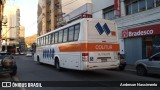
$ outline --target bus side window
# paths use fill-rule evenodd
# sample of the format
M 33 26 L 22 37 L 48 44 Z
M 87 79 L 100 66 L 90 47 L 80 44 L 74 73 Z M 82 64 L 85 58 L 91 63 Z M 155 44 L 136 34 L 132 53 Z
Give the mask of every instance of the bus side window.
M 74 28 L 74 26 L 73 26 L 69 28 L 69 35 L 68 39 L 69 41 L 73 41 Z
M 75 25 L 74 37 L 74 41 L 77 41 L 79 36 L 80 27 L 79 23 L 78 25 Z
M 51 43 L 54 44 L 55 42 L 55 36 L 53 32 L 51 38 L 52 38 Z
M 58 43 L 58 32 L 56 32 L 55 35 L 55 43 Z
M 37 46 L 39 46 L 39 37 L 37 40 Z
M 43 37 L 41 37 L 41 46 L 43 46 Z
M 46 45 L 46 37 L 44 35 L 43 40 L 43 45 Z
M 60 32 L 59 30 L 59 35 L 58 42 L 61 43 L 62 43 L 63 35 L 63 30 L 61 30 Z
M 45 39 L 46 45 L 48 45 L 48 34 Z
M 50 46 L 51 42 L 51 34 L 49 34 L 48 37 L 48 43 Z
M 65 30 L 64 28 L 63 35 L 63 42 L 67 42 L 68 34 L 68 28 L 66 28 Z

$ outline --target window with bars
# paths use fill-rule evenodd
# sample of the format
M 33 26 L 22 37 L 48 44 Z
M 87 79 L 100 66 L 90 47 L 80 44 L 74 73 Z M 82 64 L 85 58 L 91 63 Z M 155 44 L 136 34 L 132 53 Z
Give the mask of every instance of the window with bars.
M 132 14 L 139 12 L 138 11 L 138 1 L 136 1 L 132 3 Z
M 146 9 L 146 4 L 145 0 L 139 0 L 139 11 L 145 11 Z
M 160 0 L 156 0 L 156 7 L 160 6 Z
M 137 13 L 143 11 L 147 10 L 160 6 L 160 0 L 129 0 L 131 1 L 126 1 L 126 15 L 129 15 Z
M 154 0 L 146 0 L 147 4 L 147 9 L 151 9 L 154 8 Z
M 111 10 L 111 11 L 104 13 L 104 19 L 106 19 L 110 20 L 115 18 L 114 11 L 115 10 Z

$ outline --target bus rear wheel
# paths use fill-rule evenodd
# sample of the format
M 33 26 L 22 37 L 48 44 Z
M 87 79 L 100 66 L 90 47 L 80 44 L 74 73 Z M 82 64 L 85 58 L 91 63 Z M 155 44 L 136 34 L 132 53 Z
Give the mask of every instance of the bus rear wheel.
M 60 64 L 58 59 L 56 59 L 55 64 L 56 69 L 57 71 L 61 71 L 61 69 Z

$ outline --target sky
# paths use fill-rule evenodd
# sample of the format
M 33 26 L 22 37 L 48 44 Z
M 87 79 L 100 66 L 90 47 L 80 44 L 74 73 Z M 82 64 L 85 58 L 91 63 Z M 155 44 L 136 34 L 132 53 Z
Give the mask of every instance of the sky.
M 38 0 L 7 0 L 7 4 L 10 4 L 14 5 L 19 6 L 20 10 L 20 24 L 25 27 L 25 37 L 31 36 L 37 33 L 37 10 Z
M 25 37 L 31 36 L 35 34 L 37 34 L 37 14 L 38 0 L 7 0 L 7 3 L 10 4 L 16 5 L 19 6 L 20 10 L 20 21 L 21 25 L 25 27 Z M 87 2 L 91 2 L 91 0 L 62 0 L 63 12 L 68 13 L 74 10 Z

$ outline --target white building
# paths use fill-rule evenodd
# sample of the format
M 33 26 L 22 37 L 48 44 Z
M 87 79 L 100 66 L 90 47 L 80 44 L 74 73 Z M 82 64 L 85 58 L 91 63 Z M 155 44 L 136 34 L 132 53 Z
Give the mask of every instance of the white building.
M 78 19 L 81 18 L 82 13 L 83 14 L 87 14 L 91 15 L 92 13 L 92 4 L 91 3 L 87 3 L 81 6 L 75 10 L 65 15 L 64 16 L 64 20 L 68 23 Z
M 2 37 L 3 41 L 2 45 L 6 45 L 6 41 L 7 41 L 7 45 L 9 46 L 12 45 L 16 45 L 18 42 L 20 27 L 19 29 L 20 23 L 20 11 L 19 7 L 11 5 L 7 5 L 7 3 L 4 8 L 4 14 L 3 16 L 7 19 L 7 23 L 2 26 Z
M 93 10 L 93 18 L 102 18 L 111 20 L 115 21 L 118 25 L 119 34 L 120 42 L 120 50 L 121 54 L 125 54 L 125 58 L 126 58 L 128 64 L 134 64 L 136 60 L 140 59 L 147 58 L 153 54 L 159 51 L 160 51 L 160 47 L 159 49 L 160 43 L 160 0 L 92 0 Z

